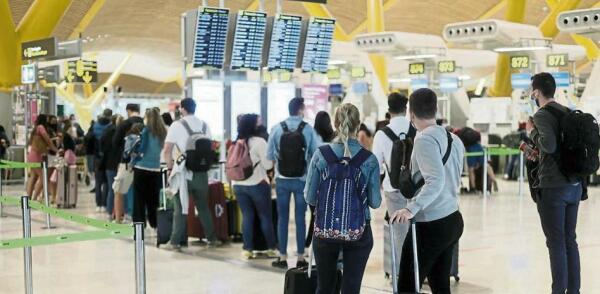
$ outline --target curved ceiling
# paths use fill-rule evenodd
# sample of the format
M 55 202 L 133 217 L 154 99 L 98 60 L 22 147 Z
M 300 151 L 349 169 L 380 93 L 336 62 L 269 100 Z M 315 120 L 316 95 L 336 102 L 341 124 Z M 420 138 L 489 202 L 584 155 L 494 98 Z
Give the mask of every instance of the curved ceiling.
M 107 57 L 111 54 L 131 53 L 133 61 L 126 67 L 125 72 L 132 75 L 139 75 L 151 80 L 162 82 L 169 81 L 181 69 L 180 54 L 180 35 L 179 30 L 181 13 L 200 6 L 201 0 L 130 0 L 126 1 L 110 0 L 74 0 L 54 32 L 59 39 L 67 39 L 95 1 L 103 1 L 103 6 L 82 34 L 89 38 L 84 46 L 85 52 L 96 52 L 101 56 Z M 505 7 L 489 15 L 488 12 L 504 0 L 383 0 L 388 9 L 385 13 L 385 29 L 389 31 L 401 31 L 440 35 L 445 23 L 474 20 L 486 14 L 490 18 L 504 19 Z M 326 7 L 346 33 L 360 33 L 366 19 L 366 0 L 329 0 Z M 527 0 L 525 23 L 537 25 L 550 13 L 546 0 Z M 8 0 L 13 14 L 13 20 L 18 23 L 34 0 Z M 302 3 L 293 1 L 283 1 L 282 10 L 287 13 L 308 17 L 309 15 Z M 226 7 L 234 11 L 247 8 L 256 1 L 250 0 L 225 0 Z M 275 14 L 275 0 L 265 0 L 265 10 L 270 14 Z M 581 0 L 578 8 L 587 8 L 597 3 L 599 0 Z M 558 43 L 573 44 L 568 35 L 560 34 L 557 38 Z M 218 0 L 208 0 L 210 6 L 218 6 Z

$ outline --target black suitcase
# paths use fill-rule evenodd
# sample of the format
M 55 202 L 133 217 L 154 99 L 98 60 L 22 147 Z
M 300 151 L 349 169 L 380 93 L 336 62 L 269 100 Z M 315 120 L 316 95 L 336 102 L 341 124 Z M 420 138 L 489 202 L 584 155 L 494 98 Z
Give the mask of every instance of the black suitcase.
M 162 188 L 160 193 L 161 199 L 161 204 L 157 211 L 157 247 L 161 246 L 160 245 L 168 243 L 170 239 L 172 231 L 173 219 L 173 208 L 167 205 L 166 188 L 166 171 L 164 168 L 161 172 L 162 184 Z
M 253 239 L 254 245 L 254 251 L 265 251 L 269 249 L 264 235 L 262 232 L 260 220 L 258 213 L 255 209 L 254 231 L 254 235 Z M 271 205 L 272 215 L 272 220 L 274 228 L 276 241 L 277 241 L 277 229 L 278 217 L 277 204 L 276 199 L 272 199 Z
M 301 268 L 294 268 L 290 269 L 286 272 L 285 279 L 284 294 L 312 294 L 316 293 L 317 287 L 317 272 L 316 268 L 312 268 L 310 279 L 308 276 L 308 267 L 303 267 Z M 341 293 L 342 273 L 340 270 L 337 270 L 337 280 L 335 294 Z

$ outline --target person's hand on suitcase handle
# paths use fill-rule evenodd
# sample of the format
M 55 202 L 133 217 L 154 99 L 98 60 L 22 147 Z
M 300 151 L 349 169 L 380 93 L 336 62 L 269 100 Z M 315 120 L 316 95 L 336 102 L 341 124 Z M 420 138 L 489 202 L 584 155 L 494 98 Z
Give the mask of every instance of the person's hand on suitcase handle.
M 411 219 L 415 218 L 414 217 L 414 216 L 408 209 L 404 208 L 403 208 L 392 213 L 391 219 L 391 223 L 393 224 L 398 223 L 410 223 Z

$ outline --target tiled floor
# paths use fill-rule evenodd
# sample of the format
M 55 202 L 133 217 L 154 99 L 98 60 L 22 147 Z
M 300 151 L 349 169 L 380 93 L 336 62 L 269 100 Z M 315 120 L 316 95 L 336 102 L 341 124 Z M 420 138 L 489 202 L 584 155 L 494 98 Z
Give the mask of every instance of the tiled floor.
M 529 196 L 518 198 L 516 182 L 501 183 L 501 192 L 485 200 L 480 196 L 461 196 L 461 209 L 466 223 L 465 232 L 460 245 L 460 270 L 461 282 L 453 286 L 453 293 L 549 293 L 550 275 L 547 253 L 536 210 Z M 270 268 L 268 260 L 243 261 L 240 257 L 241 244 L 229 244 L 217 249 L 193 246 L 183 254 L 167 252 L 148 244 L 146 252 L 147 282 L 148 293 L 282 293 L 284 276 L 282 272 Z M 34 293 L 133 293 L 135 285 L 134 278 L 134 256 L 133 243 L 128 240 L 104 240 L 33 248 Z M 582 259 L 583 283 L 582 293 L 600 293 L 600 212 L 599 189 L 593 188 L 590 199 L 581 206 L 578 233 Z M 363 293 L 381 293 L 392 292 L 389 283 L 383 276 L 383 208 L 374 213 L 375 220 L 373 224 L 375 244 L 363 283 Z M 23 293 L 23 275 L 22 250 L 0 250 L 0 293 Z M 0 239 L 18 238 L 22 234 L 18 208 L 12 207 L 5 210 L 10 216 L 0 219 Z M 34 211 L 33 236 L 49 234 L 90 230 L 86 227 L 55 220 L 58 228 L 51 231 L 43 230 L 43 215 Z M 82 192 L 76 213 L 97 217 L 103 217 L 93 212 L 92 195 Z M 20 194 L 16 185 L 4 190 Z M 289 240 L 292 248 L 296 242 Z

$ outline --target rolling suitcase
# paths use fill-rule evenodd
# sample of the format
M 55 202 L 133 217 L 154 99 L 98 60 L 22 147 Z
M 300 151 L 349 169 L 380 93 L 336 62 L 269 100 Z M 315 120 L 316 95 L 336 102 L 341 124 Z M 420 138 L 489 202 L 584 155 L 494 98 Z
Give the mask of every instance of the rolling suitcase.
M 168 242 L 172 233 L 173 215 L 174 210 L 172 200 L 166 198 L 166 181 L 167 173 L 166 169 L 161 169 L 161 178 L 162 188 L 160 192 L 160 203 L 159 207 L 157 211 L 157 247 Z
M 311 247 L 308 267 L 294 268 L 288 270 L 285 275 L 284 294 L 312 294 L 316 293 L 317 287 L 317 270 L 312 266 L 314 253 Z M 338 269 L 336 279 L 336 288 L 334 293 L 337 294 L 341 293 L 342 275 L 342 271 Z
M 216 234 L 218 239 L 222 241 L 228 241 L 229 237 L 228 226 L 227 201 L 224 195 L 224 187 L 222 182 L 211 182 L 209 185 L 208 206 L 212 216 Z M 187 219 L 187 228 L 188 236 L 203 239 L 205 236 L 202 225 L 198 217 L 198 213 L 193 202 L 192 197 L 190 197 Z
M 457 282 L 457 284 L 460 280 L 459 273 L 459 266 L 458 262 L 459 254 L 459 244 L 457 243 L 454 247 L 453 251 L 452 264 L 451 269 L 450 276 L 454 278 L 455 282 Z
M 416 227 L 416 223 L 413 218 L 411 221 L 411 230 L 413 255 L 414 273 L 415 292 L 407 292 L 410 293 L 423 294 L 419 291 L 421 291 L 419 266 L 417 244 Z M 392 267 L 392 281 L 393 293 L 396 294 L 398 293 L 398 274 L 395 267 Z M 391 247 L 392 263 L 396 264 L 397 257 L 395 255 L 395 242 L 391 242 Z M 394 239 L 394 233 L 392 227 L 394 225 L 388 222 L 389 226 L 390 241 Z M 401 293 L 407 293 L 406 291 Z
M 77 166 L 75 165 L 69 166 L 63 165 L 57 168 L 57 196 L 56 203 L 58 207 L 66 209 L 69 208 L 75 208 L 76 206 L 78 195 L 77 186 L 78 182 L 77 175 Z

